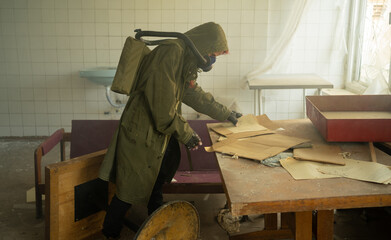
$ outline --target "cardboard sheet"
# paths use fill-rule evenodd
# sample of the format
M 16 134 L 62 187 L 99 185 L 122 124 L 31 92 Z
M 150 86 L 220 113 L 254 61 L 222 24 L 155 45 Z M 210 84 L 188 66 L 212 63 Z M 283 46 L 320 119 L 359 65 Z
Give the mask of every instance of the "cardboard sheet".
M 275 133 L 274 131 L 270 130 L 261 130 L 259 131 L 250 131 L 234 133 L 226 135 L 227 138 L 231 138 L 238 139 L 250 137 L 269 134 Z M 224 138 L 223 136 L 222 138 Z
M 270 120 L 266 114 L 264 114 L 256 116 L 257 119 L 259 124 L 267 128 L 267 129 L 274 130 L 281 129 L 281 127 L 274 122 Z
M 291 137 L 279 134 L 270 134 L 268 135 L 264 135 L 253 137 L 241 139 L 229 138 L 220 142 L 215 143 L 212 147 L 205 147 L 205 150 L 209 152 L 214 151 L 246 158 L 260 161 L 267 158 L 274 156 L 294 146 L 309 141 L 306 139 Z
M 342 151 L 340 147 L 336 145 L 324 144 L 320 145 L 315 145 L 314 144 L 312 148 L 306 148 L 294 149 L 293 154 L 294 159 L 312 161 L 319 162 L 328 163 L 340 165 L 345 165 L 344 159 L 342 155 Z
M 227 136 L 231 134 L 247 132 L 252 132 L 252 136 L 260 134 L 259 133 L 259 131 L 267 131 L 271 132 L 267 128 L 259 124 L 257 118 L 253 115 L 251 114 L 240 117 L 238 120 L 237 126 L 233 126 L 233 124 L 229 122 L 227 122 L 216 124 L 211 127 L 211 129 L 221 135 Z
M 315 179 L 332 178 L 341 177 L 336 175 L 324 174 L 316 170 L 320 167 L 325 165 L 327 164 L 317 162 L 307 161 L 303 161 L 297 160 L 293 158 L 287 158 L 285 159 L 281 159 L 280 162 L 283 167 L 288 171 L 293 178 L 297 180 L 310 179 Z
M 386 184 L 391 184 L 391 170 L 386 166 L 378 163 L 372 162 L 363 161 L 351 159 L 344 159 L 345 163 L 345 166 L 323 163 L 308 161 L 304 161 L 298 160 L 291 158 L 288 158 L 280 160 L 281 165 L 288 171 L 293 178 L 297 180 L 310 179 L 318 179 L 327 178 L 344 177 L 364 181 Z
M 345 159 L 346 166 L 327 165 L 321 166 L 317 168 L 321 173 L 336 175 L 348 178 L 365 181 L 372 182 L 387 184 L 391 184 L 391 170 L 385 165 L 374 162 L 361 161 L 352 159 Z

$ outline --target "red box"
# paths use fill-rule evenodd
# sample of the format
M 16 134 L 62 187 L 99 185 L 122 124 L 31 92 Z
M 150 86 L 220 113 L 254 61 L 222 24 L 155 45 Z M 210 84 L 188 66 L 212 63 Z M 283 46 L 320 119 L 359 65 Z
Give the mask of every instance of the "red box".
M 345 95 L 341 96 L 306 96 L 306 113 L 308 117 L 327 142 L 387 142 L 391 141 L 391 95 Z

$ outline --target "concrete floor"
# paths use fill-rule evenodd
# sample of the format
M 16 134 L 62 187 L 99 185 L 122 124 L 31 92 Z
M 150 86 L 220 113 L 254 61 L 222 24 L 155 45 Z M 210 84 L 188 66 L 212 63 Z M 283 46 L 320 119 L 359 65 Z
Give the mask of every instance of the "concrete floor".
M 44 239 L 44 219 L 35 219 L 35 203 L 26 203 L 26 191 L 34 186 L 34 173 L 33 154 L 34 150 L 43 139 L 0 139 L 0 240 L 27 239 L 29 240 Z M 390 208 L 374 208 L 368 209 L 337 210 L 335 215 L 334 234 L 336 240 L 372 240 L 391 239 L 391 213 Z M 201 239 L 207 240 L 220 239 L 224 240 L 229 239 L 227 232 L 220 227 L 216 220 L 217 213 L 224 207 L 226 200 L 224 194 L 208 194 L 186 195 L 165 195 L 165 201 L 176 200 L 185 200 L 193 202 L 199 212 L 201 224 Z M 250 232 L 263 229 L 263 220 L 262 216 L 250 216 L 252 221 L 247 221 L 241 224 L 240 232 Z M 138 206 L 132 209 L 131 216 L 137 222 L 142 222 L 146 215 L 146 209 L 142 206 Z M 43 166 L 59 159 L 59 150 L 57 147 L 45 157 Z M 132 239 L 134 233 L 124 228 L 121 239 Z

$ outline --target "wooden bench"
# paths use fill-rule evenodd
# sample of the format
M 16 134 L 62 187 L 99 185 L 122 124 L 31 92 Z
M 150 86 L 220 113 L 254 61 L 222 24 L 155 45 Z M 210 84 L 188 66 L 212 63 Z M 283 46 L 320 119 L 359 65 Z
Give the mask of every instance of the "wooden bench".
M 70 157 L 71 159 L 106 149 L 111 141 L 113 135 L 119 124 L 119 120 L 72 120 L 72 128 L 71 133 L 67 133 L 62 129 L 58 130 L 40 145 L 35 152 L 35 178 L 36 200 L 36 215 L 39 219 L 42 215 L 42 195 L 45 194 L 45 186 L 41 182 L 41 165 L 42 157 L 50 151 L 53 147 L 59 143 L 61 144 L 61 161 L 65 160 L 65 142 L 70 141 Z M 224 193 L 221 179 L 215 154 L 206 152 L 203 148 L 193 151 L 188 151 L 181 143 L 181 159 L 178 171 L 174 177 L 175 180 L 170 183 L 163 186 L 163 193 Z M 188 120 L 190 125 L 202 139 L 204 146 L 209 146 L 211 143 L 206 124 L 217 121 L 209 120 Z

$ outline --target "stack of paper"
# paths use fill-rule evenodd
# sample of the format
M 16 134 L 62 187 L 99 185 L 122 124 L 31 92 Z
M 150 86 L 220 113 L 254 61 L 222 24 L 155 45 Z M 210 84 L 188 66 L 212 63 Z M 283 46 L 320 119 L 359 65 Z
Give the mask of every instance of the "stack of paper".
M 261 124 L 254 115 L 247 115 L 240 118 L 239 119 L 237 128 L 230 123 L 213 124 L 211 127 L 214 131 L 226 137 L 226 139 L 216 143 L 209 147 L 205 147 L 206 151 L 210 152 L 214 151 L 259 161 L 276 155 L 294 146 L 309 141 L 306 139 L 291 137 L 275 133 L 276 132 L 263 126 L 262 123 L 266 125 L 272 126 L 271 121 L 264 115 L 261 117 Z
M 233 126 L 232 123 L 222 123 L 209 125 L 213 130 L 225 138 L 209 147 L 205 147 L 206 151 L 210 152 L 214 151 L 235 156 L 260 161 L 277 155 L 291 148 L 294 148 L 293 157 L 280 160 L 281 165 L 296 179 L 309 179 L 332 178 L 344 177 L 354 179 L 365 181 L 387 184 L 391 184 L 391 171 L 389 167 L 375 162 L 370 162 L 344 158 L 342 151 L 338 145 L 334 144 L 322 144 L 314 145 L 309 148 L 295 148 L 298 145 L 309 142 L 310 140 L 279 134 L 274 131 L 279 128 L 265 115 L 256 117 L 253 115 L 247 115 L 240 118 L 237 127 Z

